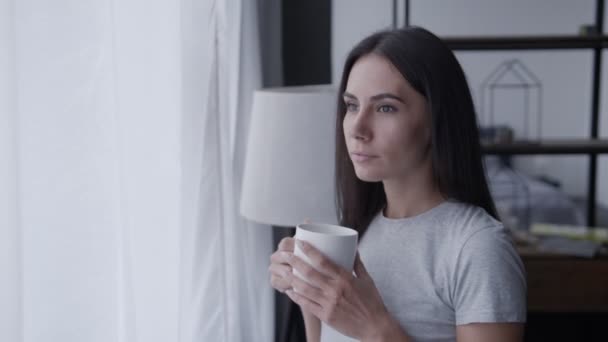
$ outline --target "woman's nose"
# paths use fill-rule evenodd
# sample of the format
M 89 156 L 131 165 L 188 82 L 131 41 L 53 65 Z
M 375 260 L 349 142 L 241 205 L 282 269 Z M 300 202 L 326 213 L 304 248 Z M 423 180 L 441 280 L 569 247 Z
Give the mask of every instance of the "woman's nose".
M 351 136 L 357 140 L 363 140 L 361 141 L 369 140 L 371 136 L 371 131 L 369 125 L 369 117 L 367 112 L 361 111 L 354 119 L 354 120 L 351 132 Z
M 356 133 L 356 131 L 354 137 L 356 140 L 367 141 L 368 139 L 368 137 L 364 134 L 360 133 Z

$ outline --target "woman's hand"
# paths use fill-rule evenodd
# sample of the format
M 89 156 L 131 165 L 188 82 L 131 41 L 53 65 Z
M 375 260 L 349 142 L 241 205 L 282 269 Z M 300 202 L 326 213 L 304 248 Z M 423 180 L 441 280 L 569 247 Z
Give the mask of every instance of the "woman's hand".
M 291 288 L 291 282 L 288 280 L 292 273 L 292 268 L 288 261 L 289 256 L 293 255 L 294 249 L 294 239 L 290 237 L 286 237 L 281 240 L 279 244 L 276 252 L 271 255 L 270 260 L 270 265 L 268 269 L 270 276 L 270 283 L 273 288 L 282 293 Z
M 309 312 L 324 322 L 343 334 L 361 340 L 378 340 L 388 331 L 395 331 L 395 325 L 384 305 L 381 297 L 372 279 L 367 272 L 358 254 L 355 261 L 354 269 L 356 276 L 333 263 L 320 252 L 308 243 L 298 240 L 299 246 L 310 260 L 313 266 L 292 254 L 282 256 L 281 260 L 286 260 L 291 267 L 300 272 L 306 281 L 292 274 L 287 275 L 284 279 L 289 285 L 284 285 L 287 295 L 305 311 Z

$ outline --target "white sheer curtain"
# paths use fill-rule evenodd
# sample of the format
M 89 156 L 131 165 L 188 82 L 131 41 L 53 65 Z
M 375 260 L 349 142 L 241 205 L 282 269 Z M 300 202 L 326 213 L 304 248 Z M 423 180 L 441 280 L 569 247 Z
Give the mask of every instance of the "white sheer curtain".
M 257 341 L 270 341 L 272 328 L 271 292 L 265 275 L 270 251 L 270 230 L 246 225 L 236 212 L 250 92 L 258 83 L 257 37 L 255 31 L 255 12 L 247 0 L 188 1 L 156 0 L 144 2 L 131 0 L 0 0 L 0 194 L 0 341 Z
M 17 182 L 18 178 L 16 140 L 16 85 L 15 36 L 13 16 L 14 8 L 12 1 L 0 0 L 0 304 L 0 341 L 22 341 L 21 321 L 22 311 L 21 300 L 22 296 L 21 277 L 20 232 L 18 227 Z
M 184 220 L 182 242 L 182 312 L 189 316 L 181 321 L 184 341 L 210 341 L 271 341 L 273 337 L 273 298 L 267 275 L 268 258 L 271 252 L 271 229 L 243 220 L 238 214 L 238 209 L 252 90 L 261 86 L 261 77 L 255 1 L 243 0 L 191 3 L 183 8 L 185 53 L 183 57 L 185 68 L 191 72 L 184 74 L 184 120 L 183 141 L 184 171 L 182 216 Z

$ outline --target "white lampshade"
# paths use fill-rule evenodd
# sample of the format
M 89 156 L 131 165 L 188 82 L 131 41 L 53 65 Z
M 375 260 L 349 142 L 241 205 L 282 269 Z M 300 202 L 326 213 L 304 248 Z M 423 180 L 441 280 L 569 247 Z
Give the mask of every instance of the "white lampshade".
M 291 227 L 301 223 L 306 217 L 315 222 L 337 223 L 334 200 L 335 196 L 334 176 L 336 93 L 330 86 L 304 86 L 266 89 L 255 91 L 253 102 L 240 206 L 240 212 L 246 218 L 260 223 Z

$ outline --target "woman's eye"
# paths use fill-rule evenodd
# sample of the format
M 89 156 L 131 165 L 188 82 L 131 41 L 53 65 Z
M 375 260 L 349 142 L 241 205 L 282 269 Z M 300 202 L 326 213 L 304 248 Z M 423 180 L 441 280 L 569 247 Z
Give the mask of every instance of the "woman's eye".
M 352 103 L 346 103 L 346 110 L 349 112 L 356 112 L 358 110 L 358 106 L 356 104 Z
M 383 105 L 379 107 L 378 106 L 378 111 L 381 112 L 385 113 L 394 112 L 396 111 L 396 108 L 394 106 L 388 105 Z

